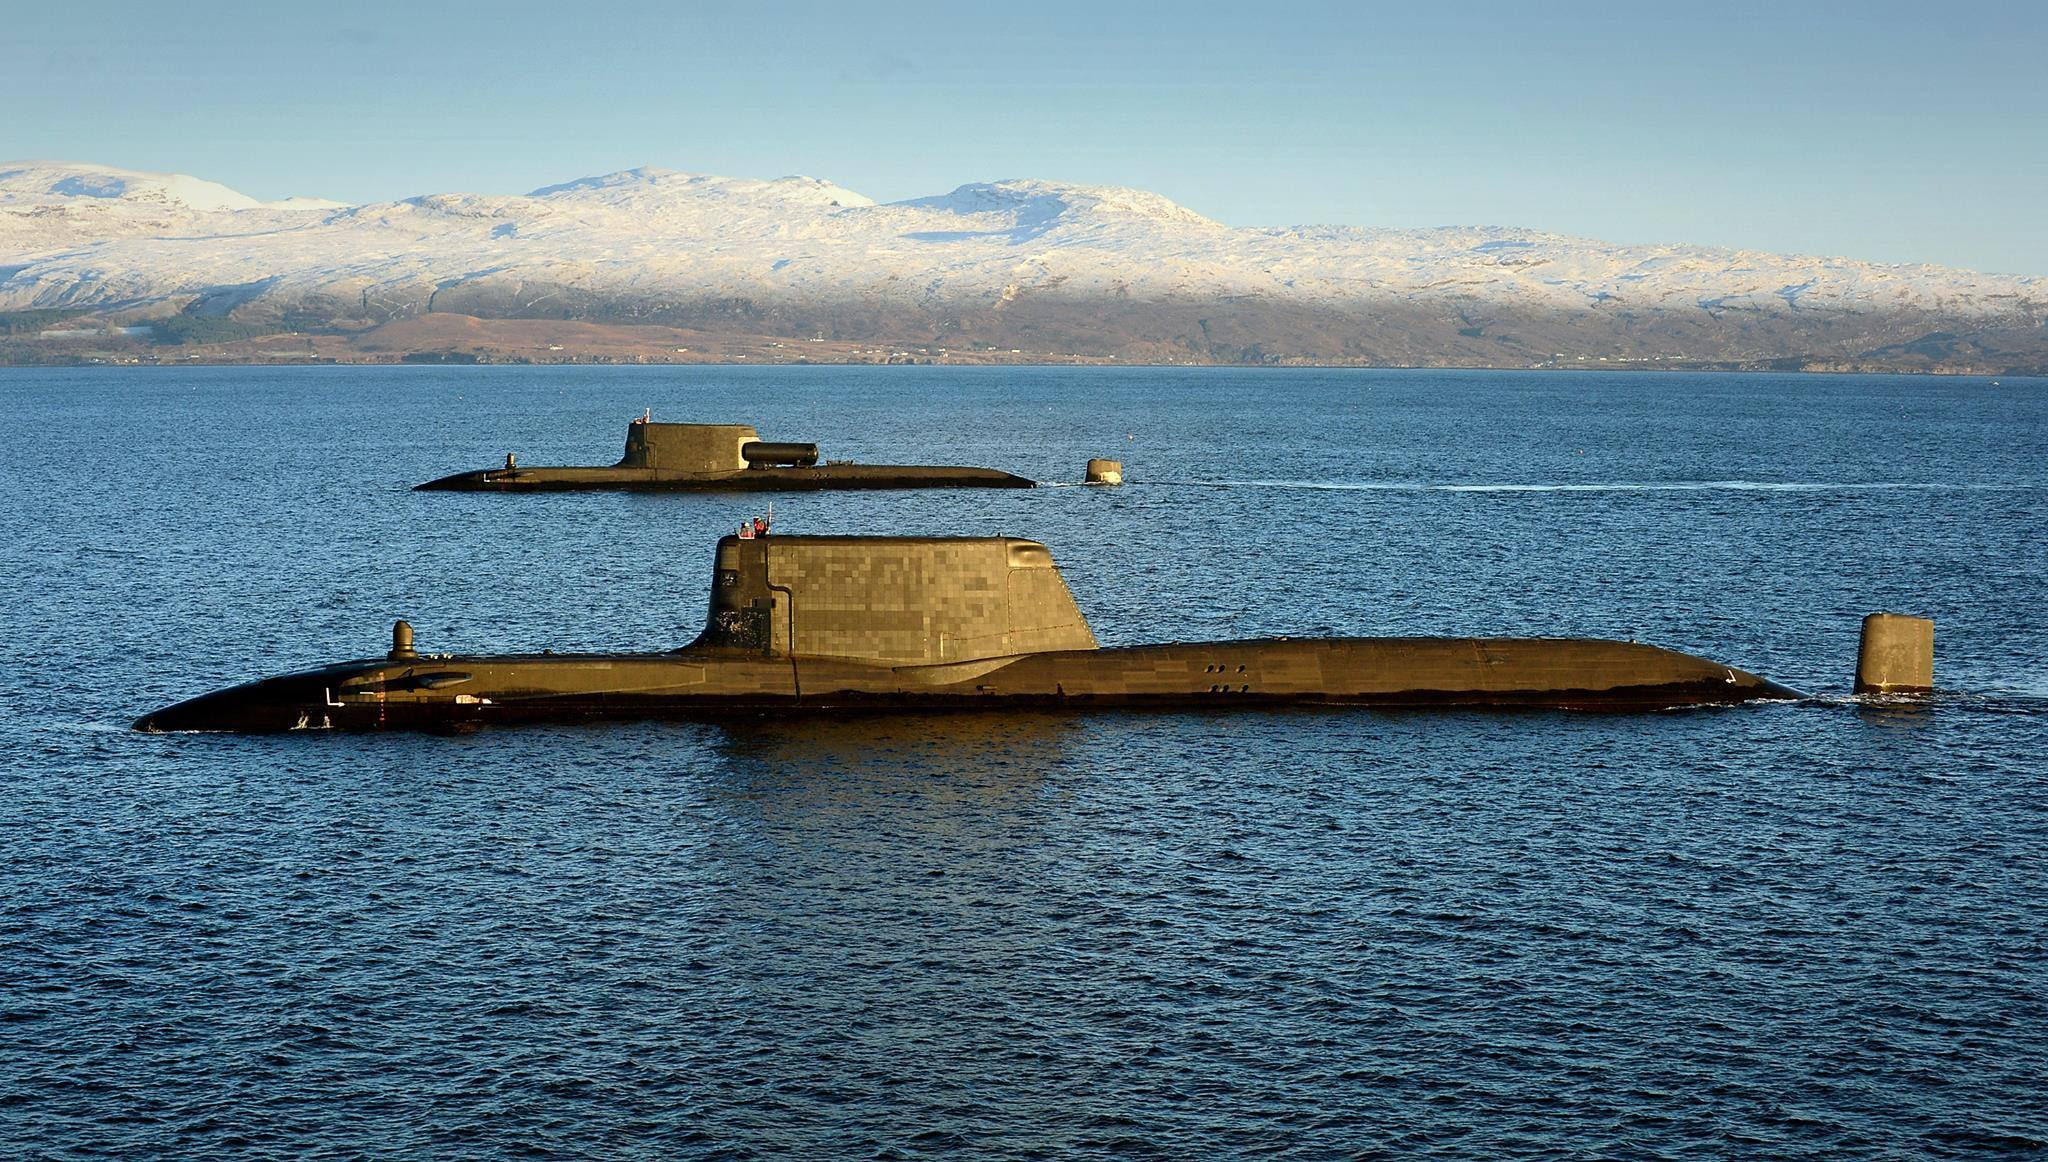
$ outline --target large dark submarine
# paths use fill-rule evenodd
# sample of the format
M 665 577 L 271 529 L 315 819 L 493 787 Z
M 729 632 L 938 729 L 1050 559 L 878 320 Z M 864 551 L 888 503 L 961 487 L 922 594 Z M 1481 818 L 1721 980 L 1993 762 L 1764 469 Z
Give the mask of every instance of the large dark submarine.
M 1801 696 L 1792 690 L 1732 667 L 1649 645 L 1594 639 L 1438 638 L 1276 639 L 1100 648 L 1045 546 L 1021 539 L 802 536 L 726 537 L 717 544 L 707 624 L 693 644 L 665 653 L 472 655 L 416 653 L 409 625 L 397 622 L 389 655 L 251 683 L 169 706 L 134 723 L 142 731 L 386 730 L 589 720 L 914 710 L 1323 706 L 1537 708 L 1630 712 Z
M 659 491 L 792 491 L 942 488 L 1030 488 L 1034 480 L 988 468 L 914 465 L 875 465 L 828 461 L 821 464 L 816 444 L 761 441 L 754 427 L 743 425 L 657 423 L 643 416 L 629 423 L 623 458 L 610 467 L 523 467 L 509 454 L 503 467 L 455 474 L 415 486 L 417 490 L 524 492 L 608 490 Z

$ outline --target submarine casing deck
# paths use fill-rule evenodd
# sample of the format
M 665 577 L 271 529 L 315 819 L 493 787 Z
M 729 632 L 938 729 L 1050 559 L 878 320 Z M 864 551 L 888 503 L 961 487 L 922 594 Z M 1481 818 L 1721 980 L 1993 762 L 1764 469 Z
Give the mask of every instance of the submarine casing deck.
M 547 492 L 604 491 L 679 492 L 724 492 L 939 489 L 950 488 L 1035 488 L 1034 480 L 998 470 L 972 467 L 830 464 L 813 467 L 759 467 L 708 475 L 635 468 L 548 468 L 483 470 L 457 474 L 416 486 L 414 491 Z
M 1627 712 L 1801 697 L 1796 692 L 1733 668 L 1654 646 L 1592 639 L 1379 638 L 1216 642 L 1055 651 L 965 662 L 896 667 L 829 657 L 775 656 L 720 647 L 667 654 L 458 656 L 362 661 L 242 686 L 173 706 L 137 722 L 139 730 L 381 730 L 585 721 L 915 711 L 1214 709 L 1292 706 L 1527 709 Z

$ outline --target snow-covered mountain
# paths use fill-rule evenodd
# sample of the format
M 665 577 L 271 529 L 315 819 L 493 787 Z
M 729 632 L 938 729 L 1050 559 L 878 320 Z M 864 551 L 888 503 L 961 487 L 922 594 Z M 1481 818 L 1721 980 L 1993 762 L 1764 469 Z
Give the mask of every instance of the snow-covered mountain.
M 1433 347 L 1454 361 L 1669 349 L 1688 358 L 1850 357 L 1939 335 L 1995 333 L 2006 347 L 2042 345 L 2048 279 L 1689 246 L 1616 246 L 1582 238 L 1500 227 L 1395 230 L 1349 227 L 1229 228 L 1145 190 L 1017 180 L 967 185 L 943 195 L 884 204 L 811 177 L 755 181 L 644 168 L 551 185 L 522 196 L 440 194 L 355 206 L 300 198 L 266 204 L 200 179 L 60 163 L 0 163 L 0 311 L 54 308 L 229 314 L 240 322 L 363 325 L 425 312 L 738 326 L 783 333 L 965 334 L 1010 343 L 1024 330 L 1063 345 L 1269 358 L 1279 355 L 1428 361 Z

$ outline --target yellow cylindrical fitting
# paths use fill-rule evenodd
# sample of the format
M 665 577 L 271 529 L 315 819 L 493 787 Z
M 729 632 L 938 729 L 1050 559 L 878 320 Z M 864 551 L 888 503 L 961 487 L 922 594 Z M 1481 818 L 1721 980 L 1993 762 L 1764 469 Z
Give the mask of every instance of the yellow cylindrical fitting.
M 1928 619 L 1889 613 L 1872 613 L 1863 622 L 1855 685 L 1856 694 L 1924 693 L 1933 689 L 1934 623 Z
M 1085 482 L 1089 484 L 1106 485 L 1120 485 L 1123 481 L 1121 461 L 1106 459 L 1091 459 L 1087 462 Z

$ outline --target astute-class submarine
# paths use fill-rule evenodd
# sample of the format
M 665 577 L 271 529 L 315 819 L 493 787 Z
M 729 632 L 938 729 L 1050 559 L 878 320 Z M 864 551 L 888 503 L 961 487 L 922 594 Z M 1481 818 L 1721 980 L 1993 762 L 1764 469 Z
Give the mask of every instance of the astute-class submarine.
M 1629 711 L 1800 697 L 1796 692 L 1738 669 L 1654 646 L 1595 639 L 1449 638 L 1272 639 L 1102 648 L 1043 544 L 1022 539 L 806 536 L 726 537 L 717 544 L 706 627 L 692 644 L 666 653 L 469 655 L 417 653 L 409 624 L 397 622 L 389 655 L 251 683 L 169 706 L 134 723 L 142 731 L 387 730 L 570 721 L 878 711 L 1319 706 L 1535 708 Z
M 783 491 L 940 488 L 1030 488 L 1036 482 L 1010 473 L 978 467 L 877 465 L 830 461 L 820 464 L 817 444 L 761 441 L 754 427 L 743 425 L 658 423 L 643 415 L 629 423 L 623 458 L 610 467 L 521 467 L 509 453 L 504 467 L 455 474 L 416 486 L 416 490 L 527 492 L 598 490 L 672 491 Z

